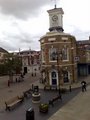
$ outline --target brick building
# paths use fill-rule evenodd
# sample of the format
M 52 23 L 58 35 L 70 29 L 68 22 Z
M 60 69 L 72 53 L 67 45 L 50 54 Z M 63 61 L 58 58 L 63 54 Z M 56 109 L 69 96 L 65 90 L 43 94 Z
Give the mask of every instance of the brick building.
M 76 58 L 76 41 L 75 37 L 67 33 L 64 33 L 63 24 L 63 15 L 64 13 L 62 8 L 58 8 L 54 7 L 56 8 L 47 11 L 49 14 L 49 18 L 50 26 L 49 31 L 51 32 L 47 32 L 46 35 L 45 35 L 40 38 L 41 52 L 41 69 L 42 79 L 44 80 L 45 84 L 53 86 L 57 86 L 57 87 L 62 84 L 70 84 L 76 81 L 77 79 L 77 62 L 75 58 Z
M 85 40 L 77 41 L 77 52 L 78 62 L 78 66 L 77 64 L 78 68 L 78 76 L 86 76 L 90 74 L 90 38 L 89 36 L 89 40 Z
M 22 60 L 22 72 L 27 73 L 31 73 L 34 74 L 37 70 L 38 72 L 38 70 L 40 67 L 40 51 L 28 50 L 23 50 L 25 51 L 21 51 L 18 53 Z

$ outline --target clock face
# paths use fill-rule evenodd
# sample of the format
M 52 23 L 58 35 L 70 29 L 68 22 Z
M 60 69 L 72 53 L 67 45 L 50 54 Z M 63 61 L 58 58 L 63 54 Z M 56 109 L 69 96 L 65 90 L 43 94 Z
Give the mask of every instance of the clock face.
M 58 20 L 58 16 L 57 15 L 53 15 L 52 18 L 53 21 L 57 21 Z

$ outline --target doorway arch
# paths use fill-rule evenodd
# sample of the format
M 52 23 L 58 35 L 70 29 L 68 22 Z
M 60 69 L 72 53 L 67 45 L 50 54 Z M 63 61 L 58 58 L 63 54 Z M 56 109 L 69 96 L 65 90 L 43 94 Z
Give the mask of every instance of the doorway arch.
M 57 83 L 58 77 L 57 71 L 56 70 L 52 70 L 51 73 L 51 85 L 55 86 L 59 83 Z

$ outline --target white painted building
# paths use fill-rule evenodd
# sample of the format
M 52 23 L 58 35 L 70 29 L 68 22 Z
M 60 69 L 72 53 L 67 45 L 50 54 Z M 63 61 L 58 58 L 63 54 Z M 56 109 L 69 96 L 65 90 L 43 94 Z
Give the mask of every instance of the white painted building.
M 25 51 L 21 51 L 18 53 L 22 60 L 22 72 L 25 73 L 33 73 L 38 72 L 38 71 L 40 68 L 40 51 L 28 50 L 23 50 Z

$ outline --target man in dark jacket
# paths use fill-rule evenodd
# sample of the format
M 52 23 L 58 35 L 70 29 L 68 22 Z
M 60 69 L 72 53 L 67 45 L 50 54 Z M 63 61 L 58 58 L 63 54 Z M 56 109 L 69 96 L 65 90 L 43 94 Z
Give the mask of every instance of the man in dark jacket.
M 86 81 L 82 81 L 81 83 L 82 87 L 82 92 L 86 91 Z

